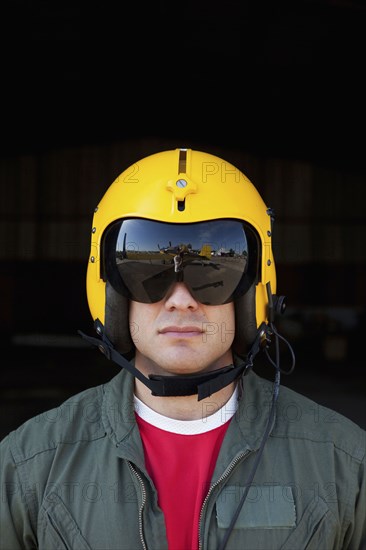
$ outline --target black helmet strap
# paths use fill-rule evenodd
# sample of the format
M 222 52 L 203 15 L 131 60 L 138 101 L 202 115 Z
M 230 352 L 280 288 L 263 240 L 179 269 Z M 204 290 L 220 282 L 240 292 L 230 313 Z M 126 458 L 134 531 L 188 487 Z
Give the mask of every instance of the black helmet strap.
M 159 396 L 179 396 L 198 395 L 198 400 L 202 400 L 225 387 L 235 380 L 241 375 L 247 374 L 253 365 L 254 358 L 261 349 L 270 339 L 271 332 L 267 324 L 263 323 L 258 329 L 257 334 L 245 360 L 236 365 L 229 365 L 217 370 L 211 372 L 189 375 L 179 375 L 169 376 L 152 374 L 147 378 L 129 361 L 120 353 L 116 349 L 106 335 L 103 324 L 97 319 L 94 324 L 97 333 L 99 338 L 89 336 L 79 330 L 78 333 L 92 345 L 97 347 L 106 357 L 127 370 L 151 390 L 152 395 Z

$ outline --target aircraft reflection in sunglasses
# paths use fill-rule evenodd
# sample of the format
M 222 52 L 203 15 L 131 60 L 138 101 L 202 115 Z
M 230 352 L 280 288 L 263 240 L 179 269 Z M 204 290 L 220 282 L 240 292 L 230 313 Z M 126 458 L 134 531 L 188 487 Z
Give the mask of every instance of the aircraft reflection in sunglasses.
M 167 245 L 162 245 L 160 240 L 155 240 L 153 232 L 149 226 L 150 232 L 144 232 L 143 238 L 135 232 L 121 232 L 117 240 L 115 250 L 115 265 L 121 278 L 131 297 L 137 301 L 149 303 L 158 301 L 163 298 L 171 284 L 175 282 L 185 282 L 193 292 L 196 299 L 203 303 L 214 305 L 226 303 L 231 297 L 247 271 L 248 265 L 248 254 L 247 243 L 243 240 L 234 246 L 228 246 L 199 239 L 197 234 L 191 235 L 192 239 L 184 241 L 169 239 Z
M 169 246 L 162 248 L 158 245 L 159 253 L 169 256 L 168 262 L 173 258 L 174 267 L 174 271 L 178 273 L 182 272 L 186 264 L 194 262 L 198 259 L 200 264 L 203 265 L 209 263 L 216 269 L 219 268 L 211 262 L 212 248 L 210 245 L 205 245 L 199 250 L 193 250 L 191 243 L 172 246 L 171 241 L 169 241 Z
M 216 262 L 212 262 L 212 257 L 235 257 L 235 251 L 231 248 L 228 252 L 222 248 L 218 251 L 213 250 L 211 244 L 205 244 L 199 249 L 193 249 L 191 243 L 182 243 L 178 245 L 172 246 L 171 241 L 169 241 L 169 246 L 162 248 L 158 245 L 159 253 L 168 256 L 163 263 L 174 263 L 174 269 L 175 273 L 182 273 L 184 269 L 187 265 L 194 265 L 209 266 L 216 270 L 220 270 L 220 265 Z
M 174 256 L 178 255 L 183 256 L 183 254 L 198 257 L 205 257 L 206 259 L 212 256 L 235 257 L 235 251 L 231 248 L 230 250 L 226 250 L 222 247 L 217 251 L 213 250 L 211 244 L 204 244 L 200 250 L 194 250 L 191 244 L 181 244 L 173 246 L 169 240 L 169 246 L 161 248 L 159 244 L 157 245 L 159 250 L 161 254 L 170 254 Z
M 185 268 L 197 266 L 208 266 L 219 271 L 223 267 L 217 260 L 221 258 L 233 258 L 237 255 L 232 248 L 228 250 L 221 247 L 215 251 L 210 244 L 203 244 L 200 249 L 193 249 L 192 243 L 181 243 L 173 246 L 170 240 L 168 246 L 162 247 L 157 243 L 157 250 L 132 251 L 124 249 L 121 257 L 125 259 L 134 260 L 147 261 L 155 263 L 160 260 L 162 264 L 174 266 L 174 271 L 177 275 L 175 280 L 179 281 L 183 280 L 183 272 Z M 222 280 L 214 283 L 209 283 L 195 288 L 203 288 L 211 286 L 219 286 L 223 284 Z M 123 241 L 125 245 L 126 234 Z
M 206 244 L 199 250 L 193 250 L 192 245 L 190 244 L 181 244 L 174 246 L 171 245 L 171 241 L 169 241 L 169 246 L 161 249 L 158 243 L 158 248 L 161 254 L 169 256 L 169 261 L 174 263 L 174 271 L 177 275 L 175 280 L 179 281 L 183 281 L 183 271 L 188 264 L 209 265 L 213 268 L 218 270 L 220 269 L 218 265 L 211 261 L 212 247 Z M 221 281 L 219 284 L 223 284 Z
M 194 249 L 191 243 L 181 243 L 173 246 L 170 240 L 168 246 L 162 247 L 158 242 L 156 250 L 136 250 L 126 249 L 126 232 L 123 239 L 123 249 L 117 252 L 117 256 L 121 259 L 154 261 L 159 260 L 164 264 L 174 264 L 175 272 L 182 271 L 185 265 L 193 262 L 199 265 L 209 265 L 216 269 L 220 269 L 217 259 L 222 258 L 246 257 L 248 251 L 244 250 L 242 255 L 236 253 L 233 248 L 227 249 L 221 247 L 217 250 L 213 249 L 211 244 L 203 244 L 200 249 Z M 216 262 L 211 261 L 215 258 Z

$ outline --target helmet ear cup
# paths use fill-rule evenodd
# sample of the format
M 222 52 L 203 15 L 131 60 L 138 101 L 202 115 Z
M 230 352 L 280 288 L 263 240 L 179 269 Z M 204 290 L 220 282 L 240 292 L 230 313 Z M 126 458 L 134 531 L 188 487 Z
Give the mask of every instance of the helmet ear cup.
M 235 336 L 233 344 L 233 349 L 240 357 L 244 357 L 247 353 L 257 334 L 256 307 L 256 286 L 254 282 L 252 284 L 242 297 L 240 297 L 235 300 Z
M 132 354 L 134 347 L 130 332 L 129 323 L 129 300 L 117 292 L 116 292 L 107 279 L 106 286 L 105 315 L 105 332 L 107 337 L 113 344 L 116 349 L 123 355 L 127 355 Z

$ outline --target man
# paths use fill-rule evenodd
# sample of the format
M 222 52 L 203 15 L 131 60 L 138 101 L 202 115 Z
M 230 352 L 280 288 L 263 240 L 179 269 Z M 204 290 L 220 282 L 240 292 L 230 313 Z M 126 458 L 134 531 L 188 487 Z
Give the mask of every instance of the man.
M 284 310 L 284 298 L 276 295 L 276 276 L 271 244 L 273 215 L 249 180 L 233 166 L 216 156 L 188 149 L 179 149 L 148 156 L 123 172 L 108 189 L 95 211 L 87 276 L 87 297 L 98 337 L 83 336 L 123 369 L 108 384 L 87 390 L 65 402 L 61 407 L 32 418 L 2 441 L 2 516 L 1 549 L 11 550 L 21 548 L 190 550 L 195 549 L 323 549 L 359 550 L 365 546 L 366 491 L 365 486 L 365 431 L 349 420 L 280 385 L 280 338 L 287 344 L 293 368 L 294 359 L 290 345 L 276 332 L 275 313 Z M 263 351 L 274 368 L 274 382 L 261 378 L 252 371 L 255 355 Z

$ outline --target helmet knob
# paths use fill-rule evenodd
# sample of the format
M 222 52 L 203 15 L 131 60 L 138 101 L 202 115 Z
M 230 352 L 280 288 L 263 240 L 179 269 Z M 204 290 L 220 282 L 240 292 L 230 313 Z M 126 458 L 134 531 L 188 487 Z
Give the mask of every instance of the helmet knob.
M 283 314 L 285 312 L 287 304 L 286 303 L 286 296 L 278 296 L 274 295 L 273 297 L 274 307 L 274 311 L 277 313 Z

